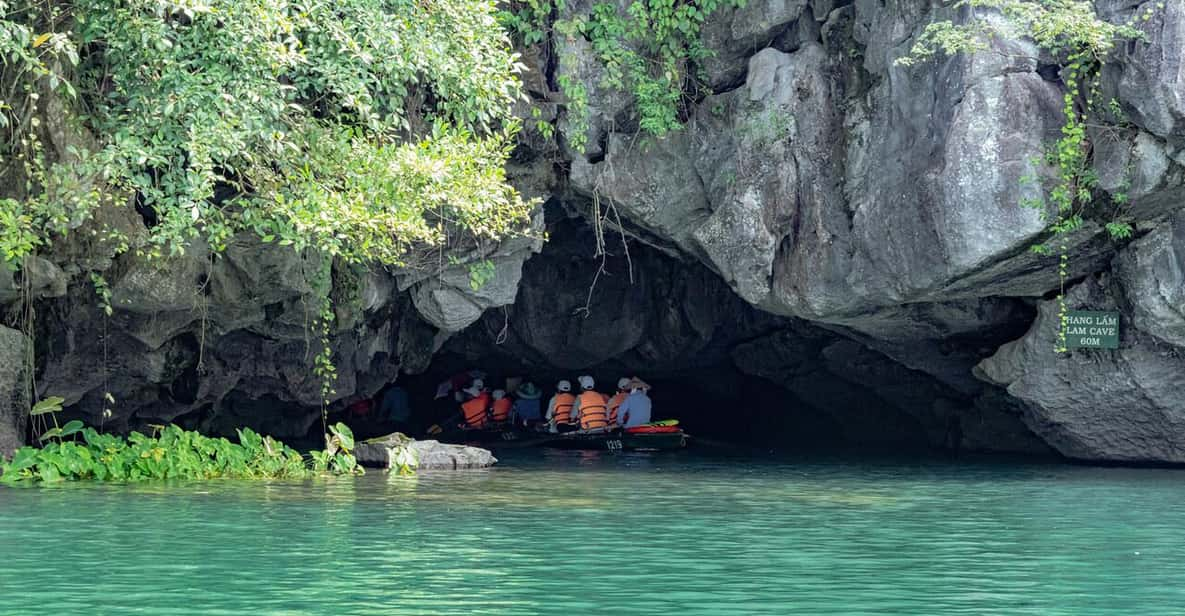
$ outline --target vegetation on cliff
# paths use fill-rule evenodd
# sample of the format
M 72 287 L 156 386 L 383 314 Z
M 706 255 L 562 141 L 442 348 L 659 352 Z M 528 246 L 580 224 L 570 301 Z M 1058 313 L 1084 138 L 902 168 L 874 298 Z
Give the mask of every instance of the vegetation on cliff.
M 0 195 L 0 247 L 10 264 L 79 226 L 101 206 L 125 207 L 130 198 L 152 226 L 146 243 L 132 247 L 150 256 L 181 252 L 191 240 L 202 235 L 217 251 L 237 232 L 253 232 L 264 240 L 358 261 L 400 264 L 413 246 L 446 244 L 452 235 L 494 240 L 521 229 L 531 208 L 505 180 L 503 168 L 516 127 L 509 110 L 519 91 L 517 59 L 488 1 L 450 0 L 428 3 L 375 0 L 125 0 L 68 0 L 22 4 L 0 0 L 0 166 L 0 173 L 13 187 Z M 114 229 L 99 229 L 116 247 L 129 247 Z
M 50 0 L 26 3 L 0 0 L 0 256 L 11 270 L 63 238 L 103 257 L 128 253 L 145 259 L 184 254 L 193 241 L 203 241 L 218 255 L 234 236 L 246 235 L 321 257 L 322 265 L 312 277 L 317 313 L 310 326 L 321 346 L 313 363 L 328 403 L 336 375 L 329 338 L 334 315 L 330 274 L 333 262 L 415 268 L 430 260 L 425 255 L 459 246 L 484 248 L 527 229 L 532 207 L 507 181 L 504 168 L 519 127 L 510 110 L 520 95 L 520 65 L 490 0 L 391 1 L 387 0 Z M 102 210 L 135 207 L 147 231 L 111 223 Z M 104 311 L 111 316 L 110 287 L 99 270 L 88 273 Z M 14 325 L 33 337 L 31 298 L 26 290 L 25 307 Z
M 589 11 L 558 20 L 554 16 L 566 8 L 566 0 L 521 0 L 512 3 L 499 14 L 503 24 L 525 45 L 540 44 L 552 33 L 571 39 L 582 38 L 588 41 L 597 60 L 603 69 L 599 86 L 608 90 L 623 92 L 633 97 L 637 107 L 639 127 L 644 134 L 660 137 L 682 126 L 681 114 L 686 102 L 698 98 L 706 89 L 696 64 L 713 54 L 701 41 L 701 30 L 707 19 L 720 8 L 745 6 L 745 0 L 638 0 L 630 3 L 594 2 Z M 583 150 L 587 139 L 589 94 L 584 83 L 561 74 L 559 84 L 565 96 L 572 146 Z M 550 127 L 541 122 L 544 133 L 550 133 Z

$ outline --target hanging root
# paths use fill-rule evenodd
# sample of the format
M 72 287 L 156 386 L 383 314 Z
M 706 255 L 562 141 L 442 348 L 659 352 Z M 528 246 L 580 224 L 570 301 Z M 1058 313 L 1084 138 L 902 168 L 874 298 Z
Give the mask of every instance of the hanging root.
M 591 301 L 601 275 L 610 275 L 606 267 L 608 254 L 606 247 L 604 229 L 611 213 L 615 225 L 619 233 L 624 255 L 626 259 L 630 285 L 635 283 L 632 259 L 629 251 L 627 238 L 619 211 L 611 200 L 607 202 L 607 207 L 603 208 L 599 194 L 600 178 L 594 186 L 592 204 L 592 217 L 595 240 L 595 247 L 594 257 L 599 257 L 599 263 L 593 279 L 589 287 L 585 305 L 576 309 L 572 314 L 582 314 L 584 318 L 589 318 L 591 311 Z M 610 175 L 612 175 L 612 160 L 607 156 L 606 161 L 610 168 Z

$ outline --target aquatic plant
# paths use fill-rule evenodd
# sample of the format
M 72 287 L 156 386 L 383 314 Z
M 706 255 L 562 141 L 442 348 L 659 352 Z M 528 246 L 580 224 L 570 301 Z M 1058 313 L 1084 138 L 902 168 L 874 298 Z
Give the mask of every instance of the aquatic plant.
M 310 452 L 313 463 L 313 469 L 320 472 L 330 472 L 334 474 L 361 474 L 362 470 L 353 454 L 355 443 L 352 431 L 343 423 L 339 422 L 328 428 L 328 432 L 325 436 L 326 450 Z
M 343 474 L 361 474 L 362 470 L 351 455 L 353 440 L 350 430 L 340 423 L 333 427 L 333 436 L 327 435 L 327 443 L 334 442 L 337 449 L 312 452 L 311 462 L 294 449 L 271 437 L 261 435 L 247 428 L 238 429 L 238 444 L 224 438 L 212 438 L 174 425 L 153 427 L 153 435 L 133 432 L 126 437 L 100 432 L 75 420 L 42 436 L 43 447 L 22 447 L 15 452 L 10 462 L 0 462 L 0 483 L 22 483 L 53 482 L 67 480 L 136 481 L 152 479 L 204 480 L 222 478 L 277 479 L 305 478 L 320 473 Z

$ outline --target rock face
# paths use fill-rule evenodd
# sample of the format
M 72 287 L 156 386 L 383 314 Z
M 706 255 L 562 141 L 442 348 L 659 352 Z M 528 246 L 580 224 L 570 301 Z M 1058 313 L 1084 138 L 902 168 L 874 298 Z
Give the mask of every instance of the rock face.
M 45 309 L 37 342 L 44 369 L 38 380 L 41 395 L 59 395 L 89 423 L 120 429 L 173 421 L 215 433 L 233 433 L 234 426 L 247 425 L 278 437 L 303 437 L 320 415 L 321 383 L 310 369 L 321 344 L 310 331 L 321 306 L 317 297 L 329 290 L 335 313 L 330 342 L 339 375 L 330 402 L 343 403 L 370 396 L 395 379 L 400 370 L 423 370 L 442 341 L 477 319 L 485 308 L 512 302 L 522 264 L 541 242 L 524 239 L 477 255 L 453 255 L 458 264 L 417 273 L 372 271 L 334 263 L 326 279 L 319 259 L 241 237 L 216 258 L 198 244 L 182 257 L 151 261 L 124 256 L 108 264 L 103 274 L 110 286 L 112 313 L 106 317 L 96 301 L 91 280 L 76 274 L 68 292 L 43 302 Z M 495 265 L 492 281 L 478 289 L 469 288 L 466 260 L 489 258 Z
M 1058 302 L 1042 302 L 1036 322 L 1023 338 L 1003 346 L 997 353 L 977 367 L 983 378 L 1007 387 L 1008 393 L 1028 403 L 1026 421 L 1034 431 L 1064 455 L 1078 459 L 1185 463 L 1185 393 L 1180 386 L 1185 375 L 1185 349 L 1181 345 L 1182 321 L 1180 298 L 1185 268 L 1185 235 L 1181 231 L 1185 216 L 1178 219 L 1131 244 L 1117 257 L 1113 273 L 1091 277 L 1068 292 L 1065 300 L 1071 309 L 1084 308 L 1121 311 L 1129 320 L 1121 322 L 1121 348 L 1112 351 L 1082 350 L 1060 355 L 1053 350 L 1057 329 Z
M 697 406 L 695 401 L 670 392 L 671 387 L 717 396 L 725 401 L 728 423 L 761 425 L 770 404 L 798 426 L 794 429 L 824 429 L 848 443 L 874 446 L 957 447 L 982 451 L 1044 453 L 1049 450 L 1023 425 L 1018 407 L 986 402 L 990 388 L 966 375 L 974 384 L 962 391 L 854 340 L 849 333 L 815 326 L 799 319 L 774 316 L 756 309 L 731 292 L 720 278 L 698 264 L 682 261 L 645 245 L 631 241 L 628 261 L 620 246 L 612 247 L 618 254 L 602 262 L 590 254 L 596 237 L 587 226 L 552 208 L 551 238 L 544 250 L 525 265 L 518 299 L 504 310 L 494 311 L 443 347 L 437 378 L 441 379 L 470 366 L 498 367 L 499 373 L 530 375 L 543 386 L 585 371 L 610 384 L 623 374 L 645 374 L 647 379 L 665 381 L 654 396 L 658 407 Z M 724 432 L 720 408 L 704 417 L 682 416 L 710 431 Z M 754 394 L 754 376 L 783 390 L 766 400 Z M 961 442 L 949 442 L 954 424 L 963 432 Z M 945 319 L 957 320 L 953 308 Z
M 1062 454 L 1085 459 L 1177 462 L 1172 409 L 1182 406 L 1172 393 L 1183 344 L 1180 221 L 1174 219 L 1185 201 L 1185 149 L 1179 81 L 1185 72 L 1185 14 L 1179 6 L 1161 7 L 1141 26 L 1149 40 L 1124 46 L 1103 72 L 1102 90 L 1117 101 L 1126 120 L 1099 116 L 1091 137 L 1102 190 L 1131 201 L 1126 210 L 1145 236 L 1124 250 L 1105 238 L 1099 217 L 1066 238 L 1071 279 L 1114 271 L 1111 295 L 1080 297 L 1083 307 L 1119 309 L 1133 325 L 1120 353 L 1109 360 L 1081 351 L 1062 362 L 1052 357 L 1050 303 L 1042 302 L 1034 323 L 1032 305 L 1058 289 L 1054 259 L 1029 252 L 1045 231 L 1042 213 L 1019 204 L 1042 196 L 1040 156 L 1061 125 L 1062 84 L 1055 65 L 1029 42 L 997 37 L 990 53 L 948 58 L 911 67 L 895 65 L 929 21 L 961 17 L 926 1 L 756 3 L 720 14 L 705 30 L 705 42 L 718 53 L 704 68 L 717 93 L 689 105 L 687 130 L 648 145 L 631 133 L 600 125 L 603 150 L 573 158 L 570 178 L 573 197 L 613 204 L 637 237 L 697 259 L 720 276 L 746 302 L 768 312 L 806 319 L 848 339 L 825 342 L 816 354 L 799 337 L 780 333 L 736 347 L 737 362 L 806 398 L 843 399 L 843 388 L 828 388 L 820 372 L 858 381 L 876 373 L 919 372 L 938 380 L 939 389 L 894 386 L 892 377 L 870 383 L 933 435 L 952 394 L 977 413 L 983 442 L 1035 443 L 1030 434 L 1015 430 L 1017 417 Z M 1119 23 L 1152 4 L 1098 0 L 1099 14 Z M 1129 375 L 1122 385 L 1089 378 L 1089 367 L 1099 363 Z
M 696 256 L 721 275 L 744 299 L 769 311 L 818 320 L 842 320 L 901 303 L 953 299 L 947 289 L 1027 247 L 1045 227 L 1039 211 L 1020 207 L 1022 199 L 1039 196 L 1035 187 L 1027 188 L 1021 178 L 1043 172 L 1029 162 L 1041 155 L 1046 137 L 1060 128 L 1060 90 L 1037 74 L 1037 61 L 1003 60 L 1003 55 L 985 54 L 922 70 L 891 67 L 908 41 L 859 40 L 871 36 L 854 25 L 856 41 L 866 43 L 864 69 L 883 71 L 883 78 L 868 91 L 854 90 L 849 74 L 858 69 L 818 42 L 808 42 L 790 54 L 767 47 L 749 58 L 746 82 L 734 91 L 708 97 L 696 106 L 686 131 L 648 148 L 635 146 L 632 136 L 610 132 L 604 161 L 573 160 L 572 181 L 577 192 L 611 199 L 628 219 Z M 1053 281 L 1023 279 L 1022 258 L 1014 271 L 996 275 L 1011 280 L 1009 288 L 963 290 L 959 295 L 1041 295 Z M 857 8 L 856 21 L 899 24 L 903 18 L 882 9 L 868 16 Z M 1017 42 L 1000 51 L 1019 57 L 1038 55 Z
M 0 327 L 0 457 L 10 457 L 13 451 L 23 444 L 27 417 L 26 412 L 29 406 L 27 363 L 26 361 L 27 339 L 21 332 L 5 327 Z
M 496 464 L 497 460 L 488 450 L 466 446 L 440 443 L 434 440 L 415 440 L 398 433 L 394 433 L 385 437 L 370 440 L 358 444 L 355 453 L 358 462 L 366 466 L 388 469 L 393 468 L 402 457 L 401 449 L 410 456 L 405 459 L 414 461 L 413 470 L 453 470 L 485 468 Z

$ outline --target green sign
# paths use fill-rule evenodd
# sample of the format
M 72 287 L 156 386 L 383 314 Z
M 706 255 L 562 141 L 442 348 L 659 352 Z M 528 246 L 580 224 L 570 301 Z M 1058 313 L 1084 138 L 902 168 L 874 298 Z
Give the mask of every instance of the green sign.
M 1118 312 L 1084 311 L 1068 311 L 1064 325 L 1065 331 L 1065 345 L 1067 349 L 1087 348 L 1108 349 L 1117 349 L 1119 345 L 1119 322 L 1120 316 Z

